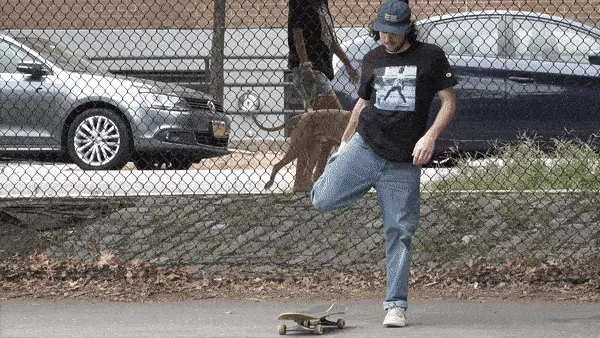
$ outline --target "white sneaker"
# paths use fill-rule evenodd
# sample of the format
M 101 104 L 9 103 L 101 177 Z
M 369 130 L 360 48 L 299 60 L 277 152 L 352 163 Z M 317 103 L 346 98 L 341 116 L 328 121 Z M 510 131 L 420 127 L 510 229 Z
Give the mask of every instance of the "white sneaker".
M 387 314 L 384 320 L 383 325 L 387 327 L 402 327 L 406 326 L 406 308 L 398 307 L 395 307 L 388 309 Z

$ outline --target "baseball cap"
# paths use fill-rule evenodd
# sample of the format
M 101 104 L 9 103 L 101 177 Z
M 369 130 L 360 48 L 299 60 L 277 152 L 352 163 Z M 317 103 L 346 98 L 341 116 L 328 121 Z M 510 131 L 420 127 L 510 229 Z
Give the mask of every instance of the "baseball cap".
M 377 20 L 373 23 L 373 28 L 375 31 L 393 34 L 401 35 L 405 34 L 409 27 L 410 26 L 411 10 L 406 2 L 402 0 L 388 0 L 379 7 Z

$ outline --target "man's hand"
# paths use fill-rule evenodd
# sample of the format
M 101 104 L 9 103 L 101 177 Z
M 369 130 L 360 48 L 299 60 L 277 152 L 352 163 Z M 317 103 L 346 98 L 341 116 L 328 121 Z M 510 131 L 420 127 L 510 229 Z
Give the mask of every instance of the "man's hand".
M 453 88 L 449 87 L 438 92 L 441 102 L 441 107 L 433 124 L 426 133 L 416 144 L 412 154 L 413 156 L 413 163 L 416 165 L 422 165 L 427 163 L 433 155 L 435 147 L 435 142 L 437 139 L 447 127 L 454 115 L 456 104 L 456 96 Z
M 430 161 L 431 157 L 432 158 L 435 147 L 435 139 L 434 139 L 426 135 L 419 139 L 415 146 L 412 154 L 413 158 L 413 164 L 418 165 L 423 165 Z
M 337 150 L 337 153 L 341 153 L 343 151 L 347 148 L 348 144 L 346 141 L 342 141 L 339 146 Z
M 350 81 L 355 84 L 359 82 L 360 78 L 360 74 L 359 70 L 350 63 L 350 64 L 347 65 L 348 73 L 349 73 Z

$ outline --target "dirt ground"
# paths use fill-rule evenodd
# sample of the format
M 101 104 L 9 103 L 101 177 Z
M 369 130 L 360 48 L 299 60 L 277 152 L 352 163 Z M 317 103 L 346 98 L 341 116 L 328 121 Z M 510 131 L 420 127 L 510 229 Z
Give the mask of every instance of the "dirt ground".
M 0 300 L 17 299 L 43 299 L 48 300 L 63 299 L 135 302 L 166 302 L 205 299 L 223 299 L 264 301 L 269 300 L 348 300 L 385 299 L 385 279 L 361 280 L 362 285 L 349 285 L 339 284 L 335 281 L 290 280 L 281 282 L 256 279 L 239 282 L 222 279 L 208 279 L 162 283 L 156 282 L 131 284 L 127 282 L 91 281 L 71 281 L 60 283 L 33 281 L 17 284 L 3 286 L 0 291 Z M 586 286 L 573 287 L 557 284 L 538 286 L 528 285 L 505 285 L 501 287 L 480 287 L 476 288 L 472 285 L 463 285 L 441 288 L 436 285 L 421 285 L 411 286 L 410 299 L 421 300 L 464 300 L 529 302 L 533 301 L 582 302 L 600 302 L 600 294 L 591 292 Z
M 385 280 L 383 276 L 370 278 L 364 277 L 349 281 L 352 277 L 341 274 L 329 279 L 321 280 L 309 277 L 299 279 L 291 278 L 278 281 L 258 278 L 238 281 L 224 278 L 186 280 L 174 275 L 165 276 L 166 281 L 152 280 L 146 282 L 110 281 L 83 279 L 64 281 L 34 280 L 22 281 L 18 283 L 2 283 L 0 290 L 0 300 L 17 299 L 61 299 L 139 302 L 165 302 L 215 298 L 220 299 L 253 300 L 261 301 L 272 300 L 344 300 L 385 299 Z M 432 285 L 412 285 L 409 298 L 417 300 L 468 300 L 491 301 L 516 301 L 520 302 L 539 301 L 580 302 L 600 302 L 600 292 L 596 286 L 595 291 L 588 285 L 575 286 L 563 283 L 553 283 L 542 285 L 527 285 L 519 283 L 490 287 L 471 284 L 463 284 L 440 286 L 436 283 Z
M 281 160 L 285 153 L 282 151 L 261 151 L 257 152 L 242 150 L 243 151 L 233 152 L 229 155 L 213 158 L 205 159 L 193 166 L 195 169 L 202 170 L 213 169 L 211 170 L 228 169 L 236 170 L 245 169 L 249 169 L 253 170 L 260 169 L 269 169 L 274 164 Z
M 256 151 L 240 149 L 242 150 L 236 150 L 227 155 L 211 158 L 204 159 L 197 163 L 193 164 L 190 170 L 259 170 L 271 168 L 273 164 L 277 163 L 285 154 L 285 152 L 278 150 L 254 150 Z M 130 161 L 122 170 L 135 170 L 135 165 Z M 296 164 L 294 162 L 283 168 L 288 168 Z
M 208 276 L 194 267 L 157 268 L 142 260 L 124 262 L 109 254 L 100 255 L 95 262 L 86 262 L 66 260 L 54 260 L 44 253 L 36 253 L 25 259 L 0 262 L 0 300 L 15 299 L 70 299 L 103 300 L 131 302 L 157 302 L 217 298 L 221 299 L 268 300 L 338 300 L 383 299 L 385 295 L 385 272 L 361 273 L 325 271 L 275 271 L 258 276 L 240 271 L 228 271 L 216 276 Z M 410 280 L 411 290 L 411 299 L 430 300 L 450 300 L 455 299 L 487 301 L 519 301 L 600 302 L 600 275 L 595 271 L 580 271 L 586 264 L 548 261 L 537 265 L 530 265 L 514 262 L 502 269 L 485 263 L 480 263 L 450 272 L 418 269 L 413 269 Z

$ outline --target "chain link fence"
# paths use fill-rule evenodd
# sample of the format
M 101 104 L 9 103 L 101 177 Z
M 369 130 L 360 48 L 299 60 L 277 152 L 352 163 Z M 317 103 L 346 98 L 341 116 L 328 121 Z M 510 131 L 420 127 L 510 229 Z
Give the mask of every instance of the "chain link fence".
M 255 120 L 266 126 L 279 126 L 305 110 L 291 82 L 287 62 L 288 1 L 162 0 L 19 1 L 3 0 L 0 7 L 0 101 L 0 259 L 43 251 L 56 258 L 93 259 L 105 251 L 126 260 L 143 259 L 162 265 L 194 265 L 217 272 L 231 267 L 259 271 L 325 268 L 366 271 L 385 268 L 384 236 L 375 193 L 370 193 L 353 208 L 327 213 L 316 211 L 307 192 L 292 192 L 296 163 L 281 168 L 271 189 L 263 189 L 273 166 L 282 159 L 289 147 L 289 126 L 273 132 L 261 130 Z M 600 0 L 473 1 L 411 1 L 421 40 L 441 45 L 459 78 L 456 121 L 438 144 L 438 158 L 422 170 L 422 222 L 414 240 L 414 265 L 428 269 L 464 266 L 478 260 L 501 263 L 511 260 L 540 261 L 554 260 L 586 262 L 591 271 L 597 271 L 600 254 L 600 161 L 596 138 L 600 125 Z M 330 1 L 329 6 L 337 38 L 355 64 L 374 43 L 367 35 L 380 1 Z M 348 79 L 336 60 L 335 88 L 345 109 L 350 109 L 356 97 L 356 87 Z

